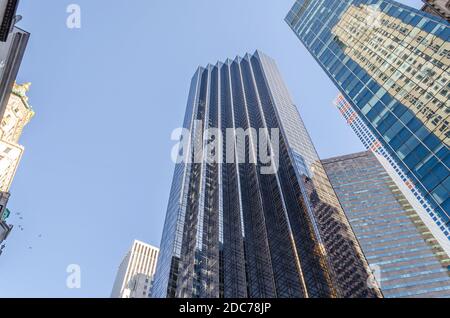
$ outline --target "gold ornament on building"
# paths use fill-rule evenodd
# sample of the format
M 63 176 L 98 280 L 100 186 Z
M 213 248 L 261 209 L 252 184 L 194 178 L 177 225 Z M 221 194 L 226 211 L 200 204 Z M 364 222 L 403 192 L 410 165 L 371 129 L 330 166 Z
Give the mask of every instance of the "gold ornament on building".
M 3 117 L 0 123 L 0 192 L 9 192 L 16 171 L 25 148 L 18 143 L 24 127 L 29 123 L 31 119 L 35 114 L 28 102 L 28 98 L 25 94 L 30 90 L 31 83 L 27 83 L 20 85 L 15 83 Z

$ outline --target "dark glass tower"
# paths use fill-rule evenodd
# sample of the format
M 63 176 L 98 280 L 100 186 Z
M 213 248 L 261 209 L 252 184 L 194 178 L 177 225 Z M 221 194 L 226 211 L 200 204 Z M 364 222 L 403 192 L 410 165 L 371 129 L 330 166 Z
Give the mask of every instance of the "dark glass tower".
M 389 153 L 429 204 L 441 217 L 443 222 L 436 218 L 436 222 L 443 232 L 448 232 L 450 209 L 450 134 L 449 125 L 450 103 L 450 77 L 449 73 L 450 57 L 450 26 L 445 20 L 390 0 L 297 0 L 285 20 L 300 40 L 339 89 L 354 110 Z
M 186 143 L 189 149 L 203 145 L 196 137 L 212 127 L 228 137 L 215 155 L 224 161 L 212 163 L 202 159 L 206 148 L 201 146 L 200 160 L 195 160 L 198 152 L 188 152 L 190 161 L 181 162 L 176 165 L 161 245 L 161 249 L 152 295 L 156 297 L 248 298 L 329 297 L 381 297 L 378 287 L 370 284 L 370 270 L 328 179 L 296 107 L 293 103 L 274 61 L 260 52 L 224 62 L 199 68 L 193 77 L 183 127 L 190 131 Z M 261 131 L 270 131 L 273 142 L 261 147 Z M 240 145 L 230 130 L 235 133 L 239 130 L 249 132 Z M 276 162 L 276 168 L 269 174 L 266 168 Z M 271 161 L 261 160 L 265 153 L 270 155 Z M 260 132 L 259 137 L 251 131 L 251 127 Z

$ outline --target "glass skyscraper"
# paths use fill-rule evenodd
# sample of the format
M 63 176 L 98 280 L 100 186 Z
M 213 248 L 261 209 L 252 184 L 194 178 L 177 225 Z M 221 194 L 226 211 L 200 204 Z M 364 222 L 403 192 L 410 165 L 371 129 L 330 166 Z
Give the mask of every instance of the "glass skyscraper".
M 323 164 L 333 186 L 371 267 L 376 271 L 375 276 L 385 297 L 389 298 L 424 297 L 450 298 L 450 258 L 430 231 L 428 227 L 378 160 L 373 152 L 369 151 L 323 160 Z
M 382 297 L 381 293 L 371 274 L 370 269 L 320 161 L 296 107 L 273 60 L 257 50 L 254 54 L 199 68 L 193 76 L 183 128 L 189 135 L 182 137 L 190 160 L 183 160 L 176 164 L 152 295 L 157 298 L 171 297 L 190 298 L 223 298 Z M 226 163 L 204 160 L 208 149 L 203 137 L 213 127 L 227 137 L 226 144 L 210 152 Z M 261 145 L 261 132 L 270 132 L 272 142 Z M 239 144 L 237 131 L 245 131 L 244 138 Z M 275 163 L 276 168 L 271 171 L 265 169 Z M 191 151 L 200 146 L 200 153 Z M 267 153 L 270 160 L 262 160 Z
M 297 0 L 286 18 L 287 23 L 338 88 L 354 110 L 393 158 L 436 213 L 448 226 L 450 211 L 450 153 L 449 148 L 450 77 L 448 69 L 450 62 L 450 26 L 445 20 L 390 0 Z
M 436 214 L 422 194 L 407 176 L 405 172 L 400 167 L 395 159 L 391 156 L 389 152 L 374 135 L 363 121 L 341 94 L 335 99 L 335 104 L 347 122 L 354 131 L 365 147 L 372 152 L 391 177 L 413 207 L 422 220 L 427 226 L 429 230 L 438 241 L 447 254 L 450 255 L 450 231 L 449 227 L 438 214 Z

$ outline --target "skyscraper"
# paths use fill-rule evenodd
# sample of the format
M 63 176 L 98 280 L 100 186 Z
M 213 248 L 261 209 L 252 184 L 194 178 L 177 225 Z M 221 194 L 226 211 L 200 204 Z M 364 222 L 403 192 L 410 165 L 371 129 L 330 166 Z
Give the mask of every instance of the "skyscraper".
M 153 297 L 224 298 L 267 297 L 382 297 L 376 284 L 372 284 L 370 270 L 327 177 L 296 107 L 273 60 L 258 51 L 254 54 L 198 68 L 192 80 L 181 140 L 183 147 L 179 149 L 161 244 L 161 250 L 153 290 Z M 216 131 L 212 137 L 209 131 Z
M 422 10 L 429 13 L 443 18 L 450 22 L 450 0 L 423 0 L 424 4 L 422 8 Z
M 342 95 L 339 95 L 335 103 L 341 113 L 368 151 L 371 150 L 378 160 L 385 169 L 414 209 L 448 255 L 450 255 L 450 230 L 441 217 L 435 212 L 424 198 L 419 190 L 414 185 L 403 170 L 399 166 L 386 149 L 377 139 L 364 122 L 352 108 Z
M 449 109 L 450 79 L 448 68 L 450 61 L 449 49 L 450 27 L 443 19 L 390 0 L 331 0 L 323 1 L 297 0 L 286 18 L 287 23 L 341 92 L 352 108 L 364 122 L 376 138 L 405 173 L 407 178 L 444 222 L 448 225 L 450 213 L 450 152 Z
M 450 297 L 450 257 L 442 248 L 428 228 L 372 152 L 365 152 L 338 157 L 322 161 L 326 171 L 371 267 L 375 270 L 379 285 L 385 297 Z
M 4 114 L 3 118 L 0 123 L 0 226 L 0 242 L 5 239 L 11 229 L 11 227 L 6 224 L 6 220 L 9 215 L 9 211 L 6 207 L 9 197 L 9 191 L 21 158 L 25 148 L 19 144 L 20 137 L 24 128 L 35 114 L 28 102 L 28 98 L 25 93 L 29 90 L 30 83 L 20 85 L 15 84 Z
M 158 258 L 159 249 L 148 244 L 135 240 L 130 250 L 126 255 L 119 267 L 118 271 L 111 295 L 111 298 L 146 298 L 150 297 L 151 288 Z

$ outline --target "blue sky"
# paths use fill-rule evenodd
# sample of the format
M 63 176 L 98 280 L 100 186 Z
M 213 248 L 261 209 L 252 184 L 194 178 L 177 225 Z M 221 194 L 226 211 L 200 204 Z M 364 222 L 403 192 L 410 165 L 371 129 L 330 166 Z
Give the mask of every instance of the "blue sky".
M 173 170 L 170 153 L 174 143 L 170 139 L 171 131 L 180 126 L 183 118 L 190 80 L 197 66 L 260 49 L 276 60 L 322 159 L 364 149 L 331 103 L 338 92 L 299 42 L 283 20 L 294 0 L 134 0 L 130 1 L 76 0 L 81 7 L 82 27 L 78 31 L 66 28 L 66 7 L 75 0 L 22 0 L 18 11 L 25 18 L 18 25 L 32 34 L 17 82 L 31 82 L 30 101 L 36 112 L 35 118 L 25 129 L 21 142 L 27 148 L 13 184 L 9 209 L 23 215 L 24 220 L 11 216 L 10 223 L 23 225 L 24 231 L 15 229 L 7 241 L 7 247 L 0 259 L 0 297 L 109 297 L 118 265 L 134 238 L 159 246 Z M 78 263 L 81 267 L 81 289 L 67 289 L 66 284 L 66 267 Z M 420 0 L 401 1 L 419 7 Z

